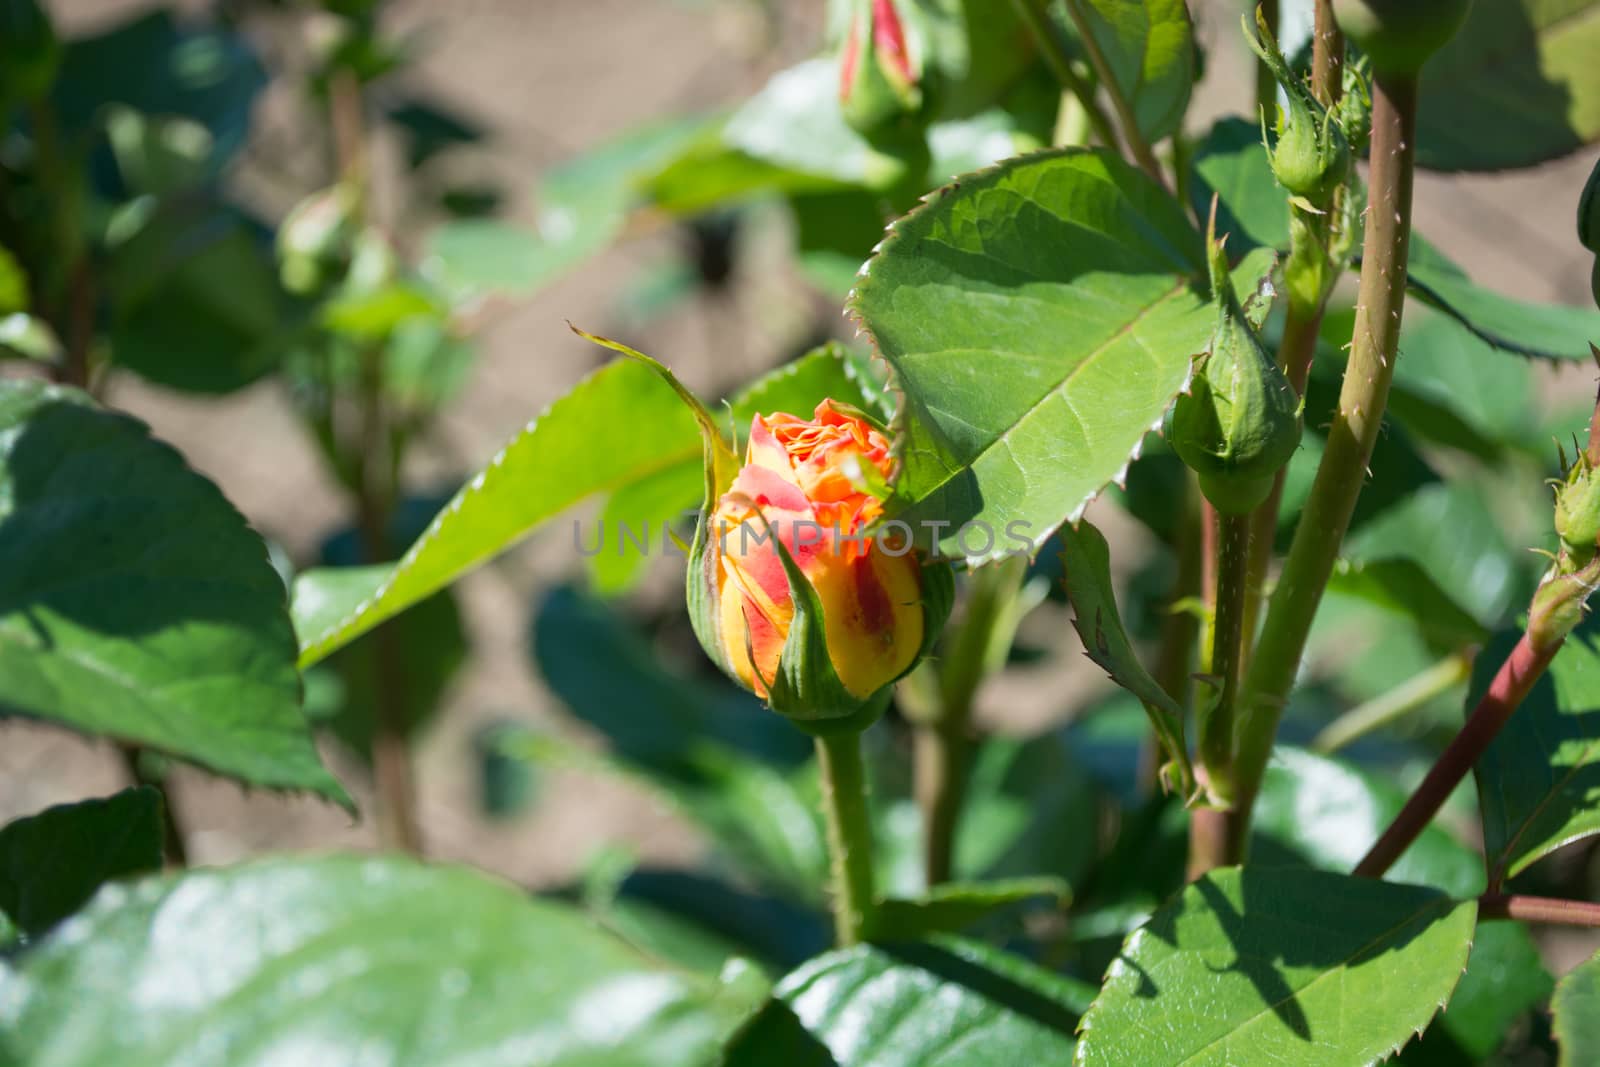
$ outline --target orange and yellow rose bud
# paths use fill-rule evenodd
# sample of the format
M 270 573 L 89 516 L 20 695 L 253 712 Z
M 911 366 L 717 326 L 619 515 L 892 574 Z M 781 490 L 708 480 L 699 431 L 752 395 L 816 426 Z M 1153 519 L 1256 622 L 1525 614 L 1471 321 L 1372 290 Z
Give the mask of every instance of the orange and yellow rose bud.
M 782 413 L 753 419 L 745 465 L 706 510 L 690 571 L 690 603 L 697 608 L 696 628 L 709 653 L 728 673 L 783 714 L 817 727 L 861 728 L 883 710 L 889 686 L 917 663 L 949 611 L 951 579 L 947 565 L 926 566 L 911 546 L 873 536 L 872 524 L 882 516 L 891 461 L 886 435 L 860 413 L 825 400 L 809 420 Z

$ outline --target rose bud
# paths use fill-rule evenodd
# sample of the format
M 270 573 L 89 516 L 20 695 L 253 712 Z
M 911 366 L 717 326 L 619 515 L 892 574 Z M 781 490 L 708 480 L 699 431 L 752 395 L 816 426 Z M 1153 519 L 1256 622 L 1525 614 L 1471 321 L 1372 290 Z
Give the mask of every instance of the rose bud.
M 1291 70 L 1280 52 L 1262 11 L 1256 10 L 1258 36 L 1252 33 L 1247 17 L 1244 26 L 1247 42 L 1270 70 L 1285 92 L 1287 107 L 1279 109 L 1275 125 L 1275 141 L 1263 133 L 1273 174 L 1280 185 L 1315 211 L 1324 211 L 1350 171 L 1351 149 L 1335 113 L 1327 109 L 1311 95 L 1302 79 Z
M 840 58 L 840 105 L 847 123 L 857 132 L 870 139 L 883 133 L 903 117 L 916 115 L 923 103 L 919 62 L 914 58 L 906 27 L 897 6 L 899 0 L 854 0 Z
M 886 435 L 859 411 L 825 400 L 809 420 L 782 413 L 753 419 L 745 463 L 720 494 L 709 493 L 690 561 L 689 598 L 697 634 L 710 655 L 725 671 L 779 712 L 815 732 L 863 729 L 886 705 L 891 684 L 907 673 L 928 649 L 949 611 L 953 581 L 947 564 L 926 565 L 907 540 L 899 544 L 869 531 L 883 513 L 891 461 Z

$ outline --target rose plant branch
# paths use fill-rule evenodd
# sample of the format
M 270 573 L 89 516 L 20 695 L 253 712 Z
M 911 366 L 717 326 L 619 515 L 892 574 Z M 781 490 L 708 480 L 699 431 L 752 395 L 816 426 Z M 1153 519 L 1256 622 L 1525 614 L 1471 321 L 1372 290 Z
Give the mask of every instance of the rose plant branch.
M 1446 656 L 1395 687 L 1347 711 L 1331 722 L 1314 737 L 1310 747 L 1314 750 L 1326 754 L 1334 753 L 1373 730 L 1392 723 L 1470 678 L 1472 649 Z
M 867 801 L 866 782 L 859 732 L 848 731 L 816 738 L 816 746 L 833 882 L 833 909 L 837 942 L 841 945 L 856 944 L 868 937 L 875 899 L 871 826 Z
M 1481 920 L 1504 919 L 1538 923 L 1600 928 L 1600 903 L 1554 898 L 1488 892 L 1478 898 L 1478 913 Z
M 1386 407 L 1398 346 L 1409 248 L 1418 80 L 1415 71 L 1379 70 L 1375 76 L 1369 199 L 1357 310 L 1351 353 L 1323 458 L 1280 577 L 1268 605 L 1264 630 L 1244 682 L 1241 715 L 1237 724 L 1237 818 L 1247 820 L 1269 758 L 1282 714 L 1314 619 L 1360 493 Z
M 1077 100 L 1097 138 L 1108 148 L 1116 150 L 1120 147 L 1115 128 L 1095 97 L 1093 86 L 1086 82 L 1073 67 L 1072 60 L 1044 6 L 1044 0 L 1013 0 L 1013 5 L 1031 33 L 1052 72 L 1063 87 Z

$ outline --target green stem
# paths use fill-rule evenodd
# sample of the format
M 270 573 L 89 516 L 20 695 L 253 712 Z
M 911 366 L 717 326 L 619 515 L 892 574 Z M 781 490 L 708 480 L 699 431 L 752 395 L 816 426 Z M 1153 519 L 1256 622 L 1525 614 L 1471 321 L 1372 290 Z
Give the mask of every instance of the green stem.
M 1131 104 L 1120 90 L 1109 62 L 1093 33 L 1079 0 L 1066 0 L 1066 7 L 1077 29 L 1090 65 L 1111 101 L 1118 118 L 1124 140 L 1135 162 L 1163 189 L 1168 189 L 1166 178 L 1150 146 L 1139 127 Z
M 153 789 L 159 794 L 163 823 L 163 836 L 162 849 L 164 860 L 169 867 L 181 869 L 189 866 L 185 834 L 174 807 L 170 792 L 167 787 L 164 775 L 148 773 L 141 757 L 141 749 L 135 745 L 118 745 L 118 752 L 132 782 L 137 786 L 146 786 Z
M 1311 743 L 1312 749 L 1327 754 L 1332 754 L 1372 731 L 1392 723 L 1470 678 L 1471 659 L 1467 654 L 1455 653 L 1440 660 L 1393 689 L 1355 707 L 1337 718 L 1318 733 Z
M 833 872 L 833 907 L 837 942 L 842 946 L 858 943 L 867 937 L 873 917 L 874 885 L 872 838 L 860 735 L 852 731 L 815 739 L 822 786 L 822 798 Z
M 1293 684 L 1309 632 L 1355 506 L 1382 422 L 1393 374 L 1403 307 L 1413 187 L 1417 83 L 1415 75 L 1381 74 L 1375 79 L 1370 184 L 1354 337 L 1337 410 L 1329 430 L 1325 452 L 1279 580 L 1271 597 L 1261 640 L 1246 677 L 1238 727 L 1238 807 L 1246 820 L 1271 752 L 1279 719 Z
M 1332 0 L 1315 0 L 1311 86 L 1314 97 L 1331 109 L 1342 95 L 1345 42 L 1333 15 Z
M 1241 677 L 1246 574 L 1250 533 L 1249 515 L 1217 515 L 1217 594 L 1209 672 L 1220 680 L 1218 697 L 1210 712 L 1199 717 L 1197 750 L 1213 799 L 1226 803 L 1231 799 L 1234 740 L 1234 715 Z
M 1179 608 L 1180 603 L 1200 598 L 1202 577 L 1201 494 L 1192 473 L 1186 478 L 1183 494 L 1183 512 L 1173 543 L 1178 565 L 1162 624 L 1153 678 L 1182 707 L 1189 707 L 1191 673 L 1194 668 L 1195 648 L 1201 629 L 1200 621 L 1193 611 Z M 1163 744 L 1153 728 L 1147 732 L 1141 749 L 1138 774 L 1140 792 L 1153 796 L 1159 787 L 1158 772 L 1163 759 Z
M 1017 12 L 1028 27 L 1047 63 L 1062 86 L 1076 99 L 1095 134 L 1106 147 L 1116 150 L 1119 143 L 1112 123 L 1095 98 L 1093 88 L 1074 69 L 1070 55 L 1040 0 L 1012 0 Z
M 1273 73 L 1264 61 L 1258 58 L 1255 67 L 1255 91 L 1258 113 L 1263 112 L 1270 118 L 1274 115 L 1277 98 L 1277 81 Z M 1279 37 L 1280 17 L 1280 5 L 1278 0 L 1261 0 L 1258 9 L 1274 40 Z
M 929 725 L 916 727 L 913 734 L 913 777 L 916 799 L 922 814 L 924 829 L 924 872 L 926 885 L 931 888 L 949 881 L 952 876 L 955 839 L 964 800 L 967 775 L 968 748 L 965 730 Z

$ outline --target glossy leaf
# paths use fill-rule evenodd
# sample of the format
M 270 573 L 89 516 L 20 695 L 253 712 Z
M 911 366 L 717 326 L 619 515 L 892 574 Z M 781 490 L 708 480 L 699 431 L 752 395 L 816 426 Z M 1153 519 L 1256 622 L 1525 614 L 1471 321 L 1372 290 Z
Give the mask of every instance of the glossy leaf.
M 938 534 L 942 552 L 979 563 L 1021 550 L 1016 535 L 1038 546 L 1060 523 L 1078 518 L 1091 499 L 1124 471 L 1189 376 L 1192 357 L 1203 349 L 1215 315 L 1189 279 L 1201 269 L 1200 240 L 1179 205 L 1141 174 L 1103 151 L 1074 150 L 1035 154 L 963 179 L 897 222 L 857 286 L 852 308 L 892 368 L 904 401 L 896 422 L 902 467 L 896 487 L 898 516 L 926 536 L 935 521 L 951 523 Z M 966 548 L 958 535 L 967 523 L 977 524 Z
M 1408 794 L 1391 781 L 1342 761 L 1279 745 L 1264 780 L 1253 825 L 1251 862 L 1267 866 L 1298 862 L 1341 874 L 1350 871 L 1402 808 Z M 1511 922 L 1479 923 L 1465 973 L 1447 1008 L 1424 1035 L 1420 1046 L 1409 1046 L 1401 1062 L 1430 1062 L 1427 1053 L 1451 1048 L 1477 1063 L 1497 1048 L 1514 1022 L 1542 1002 L 1553 984 L 1525 925 Z M 1458 897 L 1471 897 L 1483 892 L 1485 880 L 1481 856 L 1435 824 L 1427 827 L 1387 873 L 1390 881 L 1430 886 Z
M 53 807 L 32 816 L 18 819 L 0 829 L 0 911 L 26 936 L 39 935 L 80 908 L 102 884 L 117 878 L 157 870 L 162 865 L 163 821 L 160 795 L 153 789 L 141 786 L 104 798 Z
M 1561 1050 L 1561 1067 L 1577 1067 L 1600 1060 L 1600 955 L 1577 966 L 1557 985 L 1552 1002 L 1554 1034 Z
M 1418 122 L 1418 163 L 1431 169 L 1478 171 L 1525 167 L 1564 155 L 1600 137 L 1600 83 L 1593 75 L 1593 57 L 1600 48 L 1600 4 L 1592 0 L 1497 0 L 1472 4 L 1464 28 L 1422 67 L 1421 96 L 1431 103 L 1420 110 Z
M 1143 0 L 1133 3 L 1122 0 L 1067 0 L 1080 11 L 1108 63 L 1120 93 L 1129 102 L 1141 133 L 1151 143 L 1176 132 L 1182 123 L 1195 77 L 1195 46 L 1193 28 L 1185 0 Z
M 620 487 L 670 465 L 675 444 L 696 433 L 693 417 L 670 388 L 648 367 L 624 360 L 606 365 L 579 383 L 510 441 L 485 468 L 465 485 L 390 570 L 377 574 L 373 586 L 359 590 L 352 581 L 341 582 L 340 593 L 354 602 L 342 613 L 334 613 L 324 604 L 323 613 L 341 615 L 337 623 L 317 633 L 302 633 L 301 665 L 309 665 L 390 617 L 436 591 L 524 537 L 544 521 L 593 494 Z
M 1485 849 L 1496 877 L 1514 876 L 1562 845 L 1600 832 L 1600 629 L 1587 623 L 1569 636 L 1549 667 L 1479 761 L 1476 771 L 1484 825 Z M 1467 708 L 1473 708 L 1518 638 L 1516 632 L 1503 631 L 1477 657 Z
M 1060 534 L 1067 592 L 1074 611 L 1074 623 L 1087 655 L 1118 684 L 1138 698 L 1147 711 L 1169 757 L 1179 764 L 1181 789 L 1186 795 L 1191 782 L 1184 739 L 1184 710 L 1144 668 L 1125 631 L 1116 604 L 1109 562 L 1109 549 L 1102 534 L 1092 524 L 1082 523 L 1076 529 L 1066 528 Z
M 1542 304 L 1505 296 L 1474 283 L 1466 273 L 1424 238 L 1414 238 L 1408 259 L 1408 284 L 1417 298 L 1450 317 L 1479 339 L 1499 349 L 1538 358 L 1590 361 L 1589 342 L 1600 334 L 1600 311 L 1587 307 Z M 1593 5 L 1596 43 L 1600 47 L 1600 3 Z M 1596 114 L 1600 122 L 1600 94 L 1596 97 Z M 1404 364 L 1404 358 L 1397 363 L 1397 376 Z
M 1185 1063 L 1194 1067 L 1292 1063 L 1306 1067 L 1335 1067 L 1380 1061 L 1421 1031 L 1450 996 L 1466 964 L 1476 915 L 1475 902 L 1456 902 L 1435 890 L 1307 870 L 1223 867 L 1192 883 L 1127 940 L 1092 1008 L 1083 1019 L 1076 1064 Z
M 189 874 L 104 892 L 85 912 L 20 958 L 0 1007 L 0 1059 L 12 1062 L 138 1067 L 186 1063 L 248 1067 L 285 1062 L 380 1062 L 398 1067 L 453 1067 L 509 1056 L 527 1067 L 661 1067 L 703 1065 L 759 1002 L 764 982 L 727 984 L 661 966 L 595 928 L 584 915 L 470 871 L 395 858 L 332 856 L 310 860 L 279 860 Z
M 1063 1064 L 1071 1057 L 1074 1024 L 1093 993 L 1089 987 L 982 944 L 952 937 L 922 943 L 858 946 L 822 955 L 786 976 L 776 987 L 776 999 L 735 1039 L 727 1053 L 724 1067 L 837 1067 L 1015 1067 L 1019 1064 Z
M 143 423 L 98 409 L 81 392 L 15 380 L 0 387 L 0 559 L 0 675 L 6 678 L 0 709 L 148 747 L 253 785 L 314 791 L 348 805 L 343 789 L 321 765 L 300 707 L 300 681 L 294 665 L 294 641 L 282 582 L 267 560 L 265 545 L 210 482 L 191 471 L 173 449 L 150 438 Z

